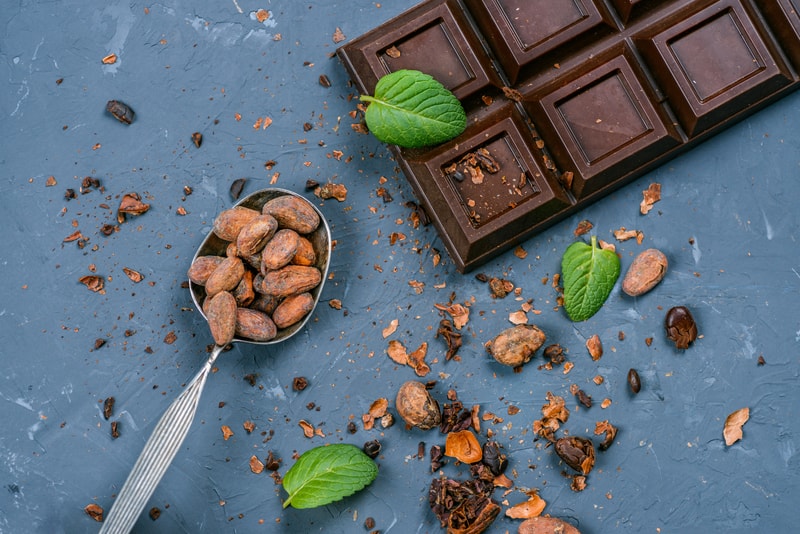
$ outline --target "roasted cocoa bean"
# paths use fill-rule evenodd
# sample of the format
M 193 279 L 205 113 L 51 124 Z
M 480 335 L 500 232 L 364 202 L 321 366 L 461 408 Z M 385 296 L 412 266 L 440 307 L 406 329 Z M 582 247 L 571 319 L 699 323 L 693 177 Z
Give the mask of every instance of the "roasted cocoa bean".
M 291 229 L 286 228 L 277 231 L 274 236 L 264 247 L 261 253 L 262 270 L 266 275 L 266 272 L 279 269 L 291 262 L 297 251 L 299 244 L 299 234 Z
M 287 297 L 277 306 L 272 314 L 272 318 L 276 326 L 281 329 L 286 328 L 298 322 L 310 312 L 314 306 L 314 298 L 310 293 L 306 292 Z
M 313 245 L 309 239 L 298 235 L 298 246 L 295 255 L 292 259 L 291 263 L 298 265 L 310 266 L 316 264 L 316 254 Z
M 236 333 L 237 311 L 236 301 L 232 294 L 226 291 L 221 291 L 215 295 L 206 299 L 204 309 L 213 339 L 218 346 L 224 346 L 230 343 L 233 339 Z
M 622 286 L 623 291 L 630 296 L 639 296 L 653 289 L 664 277 L 667 271 L 668 265 L 667 257 L 659 250 L 652 248 L 644 251 L 637 255 L 632 263 L 623 279 Z
M 222 211 L 215 219 L 213 225 L 213 230 L 216 235 L 225 241 L 236 242 L 238 235 L 242 228 L 255 218 L 260 215 L 259 211 L 244 207 L 238 206 Z
M 218 256 L 198 256 L 192 263 L 188 272 L 188 277 L 191 282 L 198 285 L 204 285 L 213 272 L 225 258 Z
M 486 349 L 495 359 L 499 363 L 513 367 L 517 367 L 529 362 L 536 350 L 542 346 L 546 339 L 544 332 L 534 325 L 517 325 L 503 331 L 492 340 L 486 344 Z
M 205 286 L 207 295 L 212 296 L 221 291 L 231 291 L 235 289 L 243 277 L 245 270 L 244 266 L 240 258 L 236 257 L 226 257 L 207 279 Z
M 276 326 L 270 317 L 264 313 L 248 308 L 242 308 L 240 307 L 235 310 L 235 332 L 237 336 L 259 342 L 268 341 L 274 338 L 277 334 L 277 330 Z
M 287 265 L 278 270 L 269 272 L 264 275 L 262 285 L 263 293 L 274 295 L 278 297 L 285 297 L 294 294 L 309 291 L 318 285 L 321 281 L 321 273 L 317 268 L 310 266 Z
M 438 402 L 432 397 L 423 383 L 416 381 L 407 381 L 400 388 L 397 394 L 395 403 L 398 413 L 405 422 L 411 427 L 416 427 L 422 430 L 428 430 L 438 426 L 441 422 L 441 412 Z
M 289 195 L 274 198 L 265 203 L 262 209 L 262 213 L 269 214 L 276 218 L 281 228 L 290 228 L 301 234 L 307 234 L 313 232 L 321 222 L 318 214 L 308 202 L 300 198 Z
M 258 254 L 273 237 L 278 227 L 278 222 L 270 215 L 259 215 L 246 224 L 240 231 L 237 237 L 236 244 L 238 248 L 238 254 L 243 257 L 250 256 Z
M 677 306 L 669 309 L 665 317 L 665 327 L 667 338 L 675 343 L 676 348 L 681 349 L 688 349 L 689 345 L 697 338 L 698 332 L 696 323 L 689 309 L 684 306 Z

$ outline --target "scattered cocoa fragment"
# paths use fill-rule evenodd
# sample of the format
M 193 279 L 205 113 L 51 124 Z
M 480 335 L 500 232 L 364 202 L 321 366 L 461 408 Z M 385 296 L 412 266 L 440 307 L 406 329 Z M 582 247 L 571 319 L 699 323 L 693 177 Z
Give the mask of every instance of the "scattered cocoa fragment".
M 763 356 L 764 355 L 759 355 L 757 362 L 758 367 L 759 366 L 762 366 L 766 364 L 766 362 Z
M 323 74 L 322 73 L 319 77 L 319 84 L 324 87 L 328 88 L 332 85 L 330 80 L 327 75 Z
M 129 125 L 133 122 L 135 115 L 134 110 L 121 101 L 113 100 L 109 100 L 106 106 L 106 110 L 119 121 L 125 124 Z
M 583 235 L 591 231 L 593 227 L 593 223 L 588 220 L 581 220 L 578 224 L 573 232 L 576 237 Z
M 303 391 L 308 385 L 308 381 L 304 376 L 299 376 L 294 378 L 292 384 L 293 390 L 298 391 Z
M 431 472 L 438 471 L 444 464 L 444 455 L 442 451 L 441 446 L 435 445 L 430 448 Z
M 441 477 L 432 480 L 429 490 L 429 504 L 433 512 L 439 520 L 442 527 L 446 527 L 449 532 L 457 532 L 477 534 L 487 530 L 500 512 L 500 506 L 490 498 L 494 488 L 491 482 L 479 479 L 471 479 L 463 481 Z
M 640 205 L 640 214 L 645 215 L 652 209 L 653 205 L 661 199 L 661 183 L 651 183 L 648 187 L 648 189 L 643 191 L 643 199 Z
M 257 456 L 252 455 L 249 461 L 249 466 L 251 471 L 255 474 L 261 474 L 264 470 L 264 464 L 259 460 Z
M 245 178 L 238 178 L 232 182 L 229 191 L 231 196 L 234 201 L 238 200 L 242 193 L 244 189 L 247 179 Z
M 749 407 L 744 407 L 728 415 L 724 424 L 723 435 L 726 446 L 730 446 L 741 439 L 743 436 L 742 428 L 749 418 Z
M 101 276 L 93 275 L 87 275 L 79 278 L 79 282 L 85 285 L 90 291 L 95 292 L 104 293 L 104 280 Z
M 266 469 L 272 471 L 277 471 L 280 467 L 281 459 L 275 457 L 273 451 L 269 451 L 264 463 Z
M 676 349 L 688 349 L 689 345 L 697 338 L 698 333 L 695 321 L 691 313 L 687 307 L 683 306 L 677 306 L 669 309 L 665 317 L 665 327 L 667 338 L 675 343 Z
M 144 279 L 144 275 L 137 271 L 123 266 L 123 271 L 130 280 L 135 283 L 139 283 Z
M 635 394 L 639 393 L 641 386 L 641 381 L 637 371 L 633 367 L 628 371 L 627 379 L 631 392 Z
M 116 439 L 120 436 L 119 427 L 119 421 L 112 421 L 111 424 L 111 435 L 112 439 Z
M 476 463 L 482 459 L 482 449 L 474 433 L 468 429 L 448 433 L 446 439 L 444 455 L 450 457 L 467 464 Z
M 124 195 L 121 200 L 117 213 L 117 220 L 121 225 L 126 219 L 127 214 L 135 216 L 142 215 L 150 209 L 150 205 L 141 201 L 141 198 L 139 194 L 135 192 L 131 192 Z
M 373 459 L 379 455 L 381 448 L 381 443 L 377 440 L 372 440 L 366 442 L 363 447 L 363 449 L 366 455 Z
M 572 481 L 570 487 L 574 492 L 578 492 L 582 491 L 586 489 L 586 477 L 582 475 L 572 475 Z
M 502 448 L 498 442 L 491 440 L 485 442 L 482 448 L 483 452 L 481 461 L 490 471 L 495 477 L 501 475 L 506 469 L 508 464 L 507 457 L 501 450 Z
M 548 359 L 552 365 L 559 365 L 564 362 L 566 358 L 564 349 L 558 344 L 551 344 L 546 347 L 543 352 L 544 357 Z
M 103 413 L 104 419 L 108 420 L 113 414 L 113 410 L 115 402 L 115 398 L 112 396 L 105 399 L 103 405 Z
M 340 202 L 344 202 L 346 200 L 348 191 L 345 185 L 328 182 L 315 189 L 314 194 L 322 199 L 328 199 L 333 198 Z
M 85 513 L 93 519 L 98 522 L 102 522 L 104 518 L 104 512 L 103 508 L 96 504 L 91 503 L 84 508 Z
M 595 334 L 588 339 L 587 338 L 586 345 L 587 349 L 593 361 L 597 361 L 601 358 L 603 354 L 603 350 L 602 343 L 598 335 Z
M 512 282 L 501 278 L 493 277 L 488 280 L 491 298 L 500 299 L 504 298 L 515 289 Z
M 588 475 L 594 465 L 595 458 L 594 445 L 590 439 L 577 436 L 571 436 L 558 439 L 555 443 L 555 450 L 558 455 L 568 466 L 584 475 Z
M 618 430 L 614 425 L 610 424 L 608 420 L 605 420 L 597 423 L 593 434 L 597 435 L 606 434 L 603 440 L 598 447 L 601 451 L 607 450 L 613 443 Z
M 160 516 L 161 514 L 161 510 L 157 507 L 152 507 L 149 511 L 149 516 L 153 521 L 157 520 Z
M 203 137 L 203 135 L 199 132 L 195 132 L 191 134 L 191 139 L 194 145 L 198 148 L 200 148 L 202 143 Z
M 101 338 L 97 338 L 94 343 L 94 350 L 100 349 L 101 348 L 106 344 L 106 340 Z
M 546 505 L 546 501 L 539 496 L 536 490 L 529 491 L 529 500 L 517 504 L 506 509 L 505 515 L 513 519 L 528 519 L 540 516 Z
M 579 389 L 576 393 L 576 396 L 579 402 L 587 408 L 592 408 L 592 397 L 583 390 Z
M 439 324 L 436 335 L 437 339 L 440 335 L 444 340 L 447 346 L 446 356 L 446 361 L 450 360 L 455 356 L 462 345 L 462 334 L 454 329 L 453 324 L 449 319 L 442 319 Z

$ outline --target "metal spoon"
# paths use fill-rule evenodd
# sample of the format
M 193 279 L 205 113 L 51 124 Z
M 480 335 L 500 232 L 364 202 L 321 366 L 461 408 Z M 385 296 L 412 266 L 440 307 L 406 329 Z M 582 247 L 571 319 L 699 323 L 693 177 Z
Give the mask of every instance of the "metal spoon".
M 132 528 L 187 435 L 197 409 L 200 397 L 210 370 L 224 347 L 215 346 L 206 362 L 180 395 L 168 408 L 158 422 L 123 486 L 100 530 L 100 534 L 127 534 Z M 320 224 L 314 232 L 306 236 L 313 245 L 316 256 L 315 266 L 322 272 L 321 283 L 311 291 L 315 307 L 319 300 L 328 270 L 331 247 L 330 229 L 324 217 L 317 207 L 309 203 L 320 216 Z M 240 200 L 236 205 L 260 210 L 267 201 L 280 196 L 291 195 L 306 200 L 292 191 L 276 188 L 257 191 Z M 235 337 L 233 342 L 269 345 L 285 341 L 302 329 L 313 313 L 313 308 L 303 320 L 277 332 L 276 337 L 268 341 L 258 342 Z M 192 259 L 205 255 L 217 255 L 224 256 L 228 242 L 222 240 L 211 231 L 204 240 Z M 205 296 L 204 287 L 190 283 L 190 291 L 196 309 L 204 316 L 201 304 Z

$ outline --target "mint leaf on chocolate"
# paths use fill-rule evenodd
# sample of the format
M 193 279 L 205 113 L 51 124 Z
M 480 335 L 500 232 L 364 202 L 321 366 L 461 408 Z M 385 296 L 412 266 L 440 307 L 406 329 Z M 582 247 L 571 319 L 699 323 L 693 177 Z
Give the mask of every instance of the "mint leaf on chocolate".
M 620 262 L 615 252 L 598 248 L 596 236 L 591 236 L 591 245 L 581 241 L 573 242 L 565 251 L 562 257 L 562 276 L 564 288 L 564 307 L 571 320 L 577 322 L 587 320 L 600 309 L 608 297 L 614 285 L 620 274 Z
M 365 116 L 367 126 L 372 134 L 382 142 L 393 144 L 406 148 L 414 148 L 439 144 L 457 136 L 466 128 L 466 114 L 459 100 L 447 89 L 431 76 L 415 70 L 399 70 L 382 77 L 376 85 L 374 96 L 362 95 L 359 99 L 369 103 Z

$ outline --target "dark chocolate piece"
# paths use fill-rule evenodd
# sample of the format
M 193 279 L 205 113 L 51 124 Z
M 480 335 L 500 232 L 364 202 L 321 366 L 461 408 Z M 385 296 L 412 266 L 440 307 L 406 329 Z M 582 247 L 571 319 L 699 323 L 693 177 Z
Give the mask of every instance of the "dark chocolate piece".
M 796 0 L 579 0 L 558 3 L 550 0 L 427 0 L 338 49 L 338 54 L 361 94 L 372 94 L 379 77 L 400 69 L 416 69 L 434 76 L 459 98 L 467 111 L 468 127 L 458 138 L 437 146 L 418 149 L 390 147 L 459 270 L 468 271 L 603 196 L 800 86 L 800 19 Z

